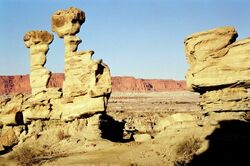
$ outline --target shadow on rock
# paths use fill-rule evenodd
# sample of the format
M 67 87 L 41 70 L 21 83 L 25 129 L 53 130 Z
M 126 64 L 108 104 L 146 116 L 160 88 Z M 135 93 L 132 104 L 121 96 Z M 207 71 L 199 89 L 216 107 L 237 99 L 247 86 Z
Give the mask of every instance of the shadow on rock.
M 123 139 L 123 135 L 125 122 L 120 122 L 115 120 L 110 116 L 106 114 L 103 114 L 101 117 L 100 129 L 102 132 L 102 138 L 107 139 L 114 142 L 128 142 L 132 140 L 129 140 Z
M 188 164 L 192 166 L 195 165 L 199 166 L 204 165 L 240 165 L 248 165 L 250 161 L 249 159 L 250 155 L 249 156 L 250 144 L 250 123 L 248 122 L 237 120 L 231 120 L 229 121 L 222 121 L 218 124 L 220 124 L 220 128 L 216 129 L 212 134 L 206 137 L 207 140 L 209 140 L 209 145 L 208 150 L 203 153 L 199 155 L 194 157 L 192 161 Z

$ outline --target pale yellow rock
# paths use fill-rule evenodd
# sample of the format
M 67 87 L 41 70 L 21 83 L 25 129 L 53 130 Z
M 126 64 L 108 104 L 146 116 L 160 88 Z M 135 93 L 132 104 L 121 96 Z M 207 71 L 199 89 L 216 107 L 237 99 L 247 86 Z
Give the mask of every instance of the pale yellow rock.
M 79 118 L 83 116 L 90 116 L 97 113 L 104 112 L 105 110 L 104 104 L 103 97 L 93 98 L 87 96 L 83 98 L 81 98 L 81 100 L 76 101 L 73 103 L 62 104 L 61 106 L 62 114 L 62 120 L 67 121 L 71 121 L 77 118 Z
M 64 38 L 65 50 L 65 65 L 64 69 L 65 77 L 63 84 L 63 98 L 60 102 L 53 104 L 52 109 L 57 111 L 52 111 L 51 114 L 52 118 L 55 119 L 60 118 L 65 121 L 69 121 L 86 116 L 91 116 L 97 113 L 105 111 L 107 106 L 108 101 L 111 91 L 111 79 L 110 72 L 108 66 L 103 63 L 102 60 L 92 60 L 92 56 L 94 53 L 94 51 L 77 51 L 78 46 L 81 42 L 81 39 L 75 35 L 80 31 L 80 28 L 85 19 L 85 13 L 79 9 L 70 7 L 72 8 L 64 10 L 60 10 L 52 15 L 52 31 L 56 32 L 60 38 Z
M 234 88 L 226 88 L 219 90 L 209 91 L 201 95 L 201 99 L 200 104 L 205 111 L 205 112 L 218 111 L 244 111 L 250 110 L 250 99 L 247 93 L 247 89 L 246 89 L 243 87 L 236 88 L 238 87 Z
M 47 88 L 47 90 L 41 91 L 37 93 L 36 94 L 31 96 L 27 98 L 25 102 L 32 103 L 38 103 L 45 100 L 58 99 L 62 97 L 62 93 L 60 88 Z
M 18 95 L 14 95 L 12 98 L 8 98 L 1 102 L 0 107 L 0 113 L 3 114 L 15 113 L 19 111 L 21 111 L 24 95 L 22 94 L 16 94 Z
M 51 72 L 44 67 L 44 66 L 46 62 L 46 54 L 49 48 L 49 44 L 53 41 L 53 35 L 46 31 L 31 31 L 27 33 L 26 33 L 24 37 L 24 40 L 26 47 L 30 48 L 30 64 L 31 68 L 30 79 L 30 83 L 32 90 L 32 94 L 35 94 L 39 92 L 47 89 L 47 85 L 50 77 L 51 76 Z
M 38 105 L 32 105 L 34 106 L 24 109 L 26 110 L 22 112 L 23 114 L 23 119 L 24 123 L 27 123 L 33 120 L 43 119 L 45 120 L 50 118 L 50 113 L 51 109 L 50 105 L 42 105 L 36 104 Z
M 197 121 L 197 117 L 193 115 L 186 113 L 176 113 L 164 118 L 159 120 L 154 127 L 154 130 L 159 132 L 162 131 L 166 130 L 168 128 L 181 128 L 190 127 L 194 126 L 196 121 Z
M 8 114 L 1 114 L 0 118 L 0 122 L 5 125 L 16 125 L 17 124 L 16 119 L 16 113 L 10 113 Z
M 191 121 L 195 121 L 196 118 L 192 115 L 191 114 L 183 113 L 177 113 L 170 116 L 171 117 L 173 121 L 178 122 Z
M 186 76 L 188 90 L 200 91 L 208 89 L 209 87 L 234 85 L 240 87 L 250 87 L 250 72 L 249 68 L 250 64 L 250 38 L 245 39 L 235 42 L 236 36 L 237 38 L 237 33 L 233 27 L 223 27 L 204 32 L 194 34 L 188 37 L 185 41 L 185 46 L 186 56 L 190 66 Z
M 2 151 L 6 148 L 4 147 L 10 147 L 18 143 L 18 139 L 16 135 L 15 134 L 15 133 L 12 128 L 7 128 L 2 134 L 1 132 L 0 139 L 0 151 Z
M 150 135 L 148 134 L 136 134 L 132 137 L 134 137 L 135 142 L 144 142 L 148 141 L 152 139 Z
M 32 88 L 32 94 L 34 94 L 34 96 L 37 92 L 38 93 L 42 91 L 46 91 L 47 90 L 47 86 L 49 79 L 51 75 L 51 72 L 46 69 L 42 67 L 39 69 L 38 69 L 31 71 L 30 76 L 30 84 Z
M 53 35 L 47 32 L 48 31 L 43 31 L 39 30 L 41 31 L 37 30 L 39 31 L 31 31 L 26 33 L 23 39 L 25 43 L 26 47 L 30 48 L 32 45 L 43 44 L 49 45 L 53 40 Z
M 80 27 L 85 20 L 85 14 L 82 10 L 72 7 L 69 8 L 65 10 L 59 10 L 55 12 L 52 16 L 52 31 L 57 33 L 60 38 L 62 38 L 66 35 L 74 35 L 80 31 Z
M 233 27 L 223 27 L 203 32 L 197 33 L 190 36 L 185 40 L 185 46 L 186 56 L 190 67 L 186 75 L 187 88 L 192 91 L 196 91 L 201 93 L 201 99 L 200 103 L 203 113 L 209 112 L 238 111 L 250 111 L 250 99 L 247 90 L 250 86 L 250 37 L 236 42 L 237 33 Z

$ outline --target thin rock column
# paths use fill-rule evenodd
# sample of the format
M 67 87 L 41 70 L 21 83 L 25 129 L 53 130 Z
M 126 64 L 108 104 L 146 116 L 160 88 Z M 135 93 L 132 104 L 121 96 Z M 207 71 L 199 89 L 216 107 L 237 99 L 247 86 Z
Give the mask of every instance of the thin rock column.
M 51 72 L 44 67 L 44 66 L 46 62 L 46 55 L 49 49 L 49 45 L 53 40 L 53 35 L 46 31 L 42 31 L 38 30 L 39 31 L 31 31 L 26 33 L 24 37 L 24 41 L 27 48 L 30 48 L 30 71 L 31 69 L 30 76 L 30 83 L 33 95 L 41 91 L 46 90 L 47 90 L 47 85 L 51 75 Z

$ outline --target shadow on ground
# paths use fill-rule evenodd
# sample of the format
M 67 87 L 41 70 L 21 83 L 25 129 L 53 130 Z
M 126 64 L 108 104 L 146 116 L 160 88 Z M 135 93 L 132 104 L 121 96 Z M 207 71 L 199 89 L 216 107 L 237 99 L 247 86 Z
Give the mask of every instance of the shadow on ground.
M 218 124 L 220 124 L 220 128 L 216 129 L 212 134 L 206 137 L 207 140 L 209 140 L 209 149 L 200 155 L 194 157 L 193 160 L 187 165 L 194 166 L 192 165 L 202 166 L 207 165 L 214 166 L 233 165 L 237 166 L 244 165 L 250 165 L 250 122 L 246 122 L 237 120 L 230 120 L 228 121 L 222 121 Z
M 127 139 L 123 139 L 124 128 L 125 122 L 121 122 L 117 121 L 110 116 L 106 114 L 103 114 L 101 117 L 100 129 L 102 132 L 102 138 L 107 139 L 114 142 L 129 142 L 133 140 Z

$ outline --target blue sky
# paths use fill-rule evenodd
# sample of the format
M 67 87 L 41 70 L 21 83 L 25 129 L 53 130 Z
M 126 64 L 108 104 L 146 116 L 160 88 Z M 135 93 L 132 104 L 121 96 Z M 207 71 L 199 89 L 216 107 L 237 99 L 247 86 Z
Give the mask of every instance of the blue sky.
M 85 10 L 86 20 L 81 29 L 81 32 L 77 34 L 83 41 L 79 46 L 79 50 L 95 50 L 94 59 L 103 59 L 110 67 L 112 76 L 121 76 L 128 75 L 140 78 L 181 79 L 185 79 L 185 75 L 188 65 L 185 58 L 183 41 L 185 37 L 195 32 L 206 30 L 217 27 L 226 26 L 234 26 L 237 30 L 239 34 L 239 39 L 250 36 L 250 1 L 245 0 L 137 0 L 0 0 L 0 18 L 1 22 L 0 29 L 0 75 L 7 75 L 28 74 L 30 69 L 29 64 L 29 50 L 24 46 L 23 37 L 26 32 L 32 30 L 46 30 L 51 32 L 51 16 L 57 9 L 65 9 L 72 6 Z M 63 42 L 54 32 L 54 40 L 47 55 L 47 60 L 46 67 L 53 72 L 63 72 L 64 60 L 64 47 Z

